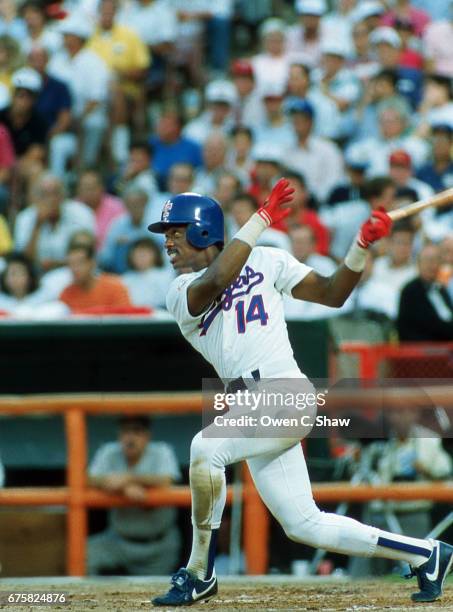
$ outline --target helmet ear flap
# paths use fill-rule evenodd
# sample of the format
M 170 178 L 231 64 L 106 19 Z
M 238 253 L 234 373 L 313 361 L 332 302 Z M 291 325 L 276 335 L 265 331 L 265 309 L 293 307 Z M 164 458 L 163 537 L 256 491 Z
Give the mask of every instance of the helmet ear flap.
M 186 238 L 191 245 L 197 248 L 206 248 L 212 244 L 210 237 L 209 225 L 207 223 L 201 224 L 199 222 L 195 222 L 189 224 L 186 231 Z

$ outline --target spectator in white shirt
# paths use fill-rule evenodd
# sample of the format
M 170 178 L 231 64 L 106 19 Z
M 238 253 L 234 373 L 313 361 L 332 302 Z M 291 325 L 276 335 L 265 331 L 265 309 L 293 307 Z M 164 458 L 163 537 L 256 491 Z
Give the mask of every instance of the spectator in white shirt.
M 251 155 L 253 140 L 253 135 L 252 130 L 248 127 L 239 125 L 232 130 L 230 146 L 227 153 L 227 165 L 228 169 L 238 176 L 244 187 L 248 186 L 250 179 L 250 175 L 254 164 Z
M 368 280 L 363 286 L 361 292 L 361 306 L 366 309 L 382 312 L 394 321 L 397 317 L 399 300 L 401 289 L 411 280 L 417 276 L 417 268 L 413 254 L 414 236 L 415 232 L 411 223 L 404 220 L 394 224 L 391 235 L 388 241 L 388 253 L 375 259 L 372 271 Z M 378 300 L 377 296 L 382 296 Z
M 162 255 L 158 246 L 151 238 L 141 238 L 131 244 L 128 255 L 128 263 L 129 269 L 121 277 L 123 282 L 128 289 L 132 303 L 136 306 L 146 306 L 152 308 L 165 308 L 166 296 L 170 284 L 175 275 L 168 267 L 164 267 Z
M 348 53 L 348 48 L 345 42 L 340 39 L 333 38 L 323 42 L 321 46 L 322 55 L 321 62 L 321 68 L 315 71 L 313 75 L 313 80 L 323 94 L 333 101 L 340 113 L 341 119 L 341 124 L 337 137 L 343 137 L 350 136 L 353 128 L 352 121 L 352 113 L 354 108 L 358 101 L 361 94 L 361 87 L 360 82 L 351 70 L 347 68 L 345 64 Z
M 285 162 L 288 167 L 300 173 L 305 177 L 309 189 L 321 202 L 325 200 L 332 189 L 336 185 L 344 178 L 344 166 L 341 151 L 335 144 L 328 140 L 312 135 L 315 111 L 311 103 L 306 100 L 295 100 L 288 110 L 291 116 L 298 143 L 297 147 L 288 149 L 285 155 Z
M 97 161 L 102 143 L 107 127 L 107 106 L 109 91 L 110 72 L 104 61 L 94 52 L 86 48 L 86 43 L 91 36 L 93 29 L 88 18 L 76 14 L 67 18 L 61 23 L 60 31 L 63 35 L 65 49 L 54 55 L 49 63 L 48 72 L 65 83 L 69 88 L 72 98 L 73 105 L 72 109 L 74 117 L 81 131 L 82 163 L 87 166 L 94 166 Z M 68 135 L 60 154 L 69 159 L 76 154 L 78 142 L 75 135 Z
M 27 33 L 26 37 L 19 39 L 21 49 L 24 54 L 28 54 L 35 45 L 44 48 L 52 55 L 61 49 L 62 43 L 61 34 L 50 27 L 47 22 L 48 18 L 45 10 L 44 3 L 36 0 L 26 0 L 21 7 L 21 13 L 26 26 Z
M 326 12 L 327 8 L 325 0 L 296 0 L 295 7 L 299 17 L 299 23 L 291 27 L 287 32 L 286 47 L 288 53 L 301 55 L 306 63 L 311 67 L 315 67 L 319 64 L 321 57 L 321 42 L 323 38 L 324 30 L 321 18 Z
M 233 62 L 231 66 L 231 76 L 237 91 L 237 99 L 234 111 L 235 123 L 244 125 L 250 128 L 264 120 L 265 113 L 261 97 L 257 91 L 252 63 L 248 60 L 238 59 Z
M 39 179 L 34 188 L 35 203 L 23 210 L 17 215 L 14 234 L 16 250 L 24 253 L 44 271 L 63 265 L 66 257 L 67 248 L 72 234 L 78 230 L 85 229 L 95 233 L 95 217 L 92 211 L 84 204 L 66 198 L 63 185 L 60 179 L 49 174 L 44 174 Z
M 412 133 L 409 126 L 410 118 L 405 108 L 396 101 L 381 104 L 379 115 L 379 136 L 366 138 L 350 145 L 349 150 L 366 158 L 369 163 L 368 176 L 385 175 L 389 170 L 389 157 L 392 152 L 398 149 L 404 149 L 411 157 L 414 166 L 417 171 L 427 159 L 429 154 L 429 146 L 427 142 Z
M 277 146 L 282 149 L 293 147 L 296 143 L 296 139 L 293 127 L 283 109 L 283 102 L 284 90 L 280 85 L 269 82 L 262 86 L 261 93 L 265 111 L 265 118 L 261 124 L 256 124 L 254 131 L 255 143 L 261 145 L 269 144 Z
M 285 48 L 286 24 L 281 20 L 276 18 L 272 18 L 265 21 L 261 26 L 259 31 L 262 44 L 262 52 L 252 57 L 252 63 L 258 92 L 260 92 L 262 85 L 268 82 L 270 77 L 275 84 L 284 88 L 287 82 L 289 65 L 289 60 Z
M 213 132 L 206 140 L 203 149 L 203 154 L 204 166 L 196 174 L 194 185 L 194 192 L 209 196 L 213 196 L 215 190 L 218 177 L 222 174 L 227 171 L 226 166 L 227 138 L 220 132 Z
M 237 95 L 235 86 L 230 81 L 224 80 L 216 80 L 210 82 L 207 86 L 205 92 L 205 96 L 207 108 L 200 116 L 187 124 L 183 131 L 184 136 L 200 144 L 204 144 L 209 135 L 214 131 L 221 131 L 227 135 L 234 125 L 233 110 L 237 101 Z
M 291 241 L 291 252 L 297 260 L 311 267 L 319 274 L 326 277 L 331 276 L 335 271 L 338 265 L 329 257 L 316 253 L 316 243 L 315 236 L 312 229 L 308 226 L 295 226 L 289 232 L 289 237 Z M 297 300 L 284 296 L 284 304 L 285 318 L 289 320 L 309 320 L 326 318 L 343 314 L 343 309 L 336 309 L 313 303 Z

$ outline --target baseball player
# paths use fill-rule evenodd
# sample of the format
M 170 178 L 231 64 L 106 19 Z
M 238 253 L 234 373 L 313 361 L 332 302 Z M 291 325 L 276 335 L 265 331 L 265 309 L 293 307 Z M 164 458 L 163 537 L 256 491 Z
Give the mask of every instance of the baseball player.
M 331 277 L 323 277 L 281 249 L 255 246 L 262 232 L 274 223 L 281 221 L 289 214 L 293 191 L 286 179 L 281 179 L 274 187 L 267 202 L 258 210 L 225 247 L 223 214 L 219 204 L 213 199 L 192 193 L 178 194 L 164 204 L 160 222 L 149 225 L 150 232 L 165 233 L 167 253 L 174 268 L 181 273 L 171 284 L 167 297 L 167 308 L 174 316 L 185 338 L 213 365 L 221 379 L 231 381 L 226 389 L 236 392 L 247 387 L 246 380 L 253 380 L 259 387 L 261 379 L 282 379 L 305 378 L 298 368 L 289 341 L 284 317 L 282 294 L 334 307 L 342 305 L 357 284 L 364 268 L 369 245 L 390 233 L 391 220 L 383 209 L 375 211 L 362 226 L 344 261 Z M 441 596 L 444 581 L 453 563 L 453 547 L 440 541 L 416 539 L 383 531 L 347 517 L 320 511 L 314 502 L 302 447 L 299 440 L 291 438 L 228 438 L 210 437 L 199 432 L 192 441 L 190 460 L 193 535 L 192 550 L 187 566 L 178 570 L 172 577 L 169 592 L 152 600 L 155 606 L 175 606 L 190 605 L 217 593 L 217 580 L 214 567 L 216 538 L 226 498 L 225 466 L 246 459 L 256 487 L 265 504 L 292 540 L 334 552 L 359 556 L 380 557 L 408 562 L 418 581 L 419 591 L 411 596 L 414 602 L 434 601 Z

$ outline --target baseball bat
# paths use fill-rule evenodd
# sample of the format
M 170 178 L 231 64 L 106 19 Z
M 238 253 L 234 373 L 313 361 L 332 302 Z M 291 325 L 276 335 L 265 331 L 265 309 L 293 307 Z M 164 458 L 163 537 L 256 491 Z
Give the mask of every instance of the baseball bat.
M 428 208 L 432 207 L 437 208 L 445 206 L 449 204 L 453 204 L 453 188 L 448 189 L 443 191 L 428 198 L 423 199 L 391 211 L 388 213 L 392 220 L 396 221 L 401 219 L 418 213 Z

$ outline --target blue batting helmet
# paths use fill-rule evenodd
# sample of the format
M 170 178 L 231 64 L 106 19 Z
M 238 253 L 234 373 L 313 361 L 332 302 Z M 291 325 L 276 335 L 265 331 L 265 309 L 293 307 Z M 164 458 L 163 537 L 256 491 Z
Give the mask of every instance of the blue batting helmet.
M 215 199 L 194 193 L 182 193 L 171 198 L 165 202 L 162 211 L 161 220 L 148 226 L 149 231 L 156 233 L 164 233 L 170 226 L 187 225 L 186 238 L 192 246 L 202 249 L 214 244 L 224 243 L 224 222 L 223 213 L 220 205 Z

